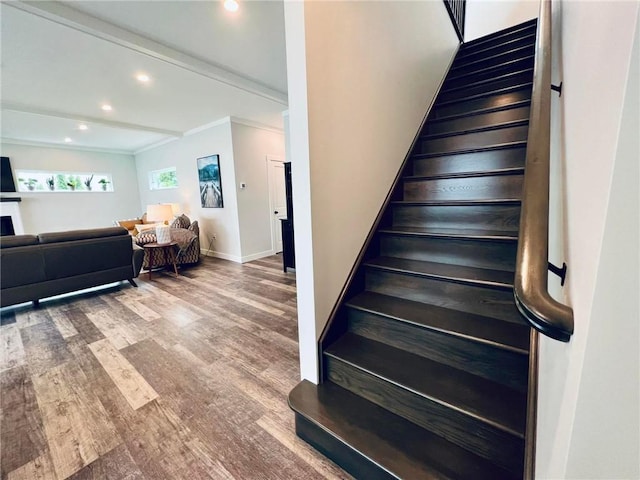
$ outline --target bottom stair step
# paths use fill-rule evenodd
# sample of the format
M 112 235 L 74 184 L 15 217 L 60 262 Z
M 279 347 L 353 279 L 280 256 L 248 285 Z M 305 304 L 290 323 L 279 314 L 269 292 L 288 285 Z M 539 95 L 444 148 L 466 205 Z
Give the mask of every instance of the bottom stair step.
M 330 382 L 316 385 L 304 380 L 293 389 L 289 396 L 289 404 L 296 415 L 296 434 L 316 448 L 357 478 L 362 479 L 392 479 L 396 478 L 415 479 L 512 479 L 517 477 L 486 460 Z

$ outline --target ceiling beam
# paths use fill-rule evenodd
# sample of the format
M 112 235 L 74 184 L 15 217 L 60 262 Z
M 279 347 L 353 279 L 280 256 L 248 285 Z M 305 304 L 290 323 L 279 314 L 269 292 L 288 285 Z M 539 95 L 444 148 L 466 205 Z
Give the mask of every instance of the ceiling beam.
M 59 2 L 53 1 L 29 1 L 18 0 L 10 2 L 3 2 L 3 6 L 9 6 L 38 16 L 106 41 L 162 61 L 222 83 L 259 96 L 286 106 L 288 103 L 287 94 L 254 80 L 222 67 L 181 52 L 156 41 L 117 26 L 113 24 L 79 11 Z
M 72 113 L 52 110 L 14 103 L 2 102 L 0 105 L 0 109 L 4 111 L 10 111 L 35 115 L 67 119 L 75 121 L 101 125 L 114 128 L 136 131 L 142 131 L 166 135 L 173 137 L 182 137 L 183 133 L 180 131 L 169 130 L 137 124 L 129 123 Z

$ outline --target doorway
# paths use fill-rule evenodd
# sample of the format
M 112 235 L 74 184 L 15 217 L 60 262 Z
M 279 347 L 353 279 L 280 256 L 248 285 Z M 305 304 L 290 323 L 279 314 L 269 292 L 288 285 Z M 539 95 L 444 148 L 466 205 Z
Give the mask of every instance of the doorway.
M 279 253 L 283 251 L 282 240 L 281 219 L 287 219 L 285 179 L 284 170 L 284 160 L 278 157 L 267 155 L 266 159 L 268 170 L 269 194 L 269 203 L 271 219 L 272 249 L 274 253 Z

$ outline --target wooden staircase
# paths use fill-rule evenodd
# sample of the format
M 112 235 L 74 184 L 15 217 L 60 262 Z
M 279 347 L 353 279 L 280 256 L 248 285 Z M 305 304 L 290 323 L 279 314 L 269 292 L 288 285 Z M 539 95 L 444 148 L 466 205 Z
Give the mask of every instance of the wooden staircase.
M 289 402 L 295 413 L 297 434 L 359 479 L 383 478 L 514 479 L 524 477 L 530 332 L 514 304 L 513 285 L 532 83 L 536 21 L 531 21 L 462 45 L 364 255 L 347 289 L 345 298 L 322 338 L 322 384 L 303 381 L 290 393 Z

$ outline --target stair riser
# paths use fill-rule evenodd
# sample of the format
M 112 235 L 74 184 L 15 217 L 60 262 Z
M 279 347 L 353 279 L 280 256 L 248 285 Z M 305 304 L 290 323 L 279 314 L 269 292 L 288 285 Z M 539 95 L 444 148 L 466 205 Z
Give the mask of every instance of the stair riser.
M 512 322 L 518 324 L 524 323 L 514 303 L 513 291 L 459 283 L 438 279 L 423 277 L 371 268 L 365 268 L 365 285 L 367 290 L 386 295 L 399 297 L 465 312 L 473 313 Z
M 498 111 L 485 114 L 469 116 L 446 121 L 434 122 L 429 122 L 423 134 L 427 135 L 444 134 L 463 131 L 471 129 L 485 127 L 513 121 L 526 121 L 529 119 L 530 109 L 528 105 L 523 107 L 515 108 Z
M 523 174 L 504 175 L 426 180 L 408 180 L 404 182 L 404 201 L 449 200 L 478 200 L 501 199 L 521 199 L 523 179 Z
M 499 94 L 462 102 L 446 105 L 436 106 L 431 118 L 435 119 L 454 115 L 465 114 L 477 110 L 504 106 L 521 101 L 530 100 L 531 94 L 531 87 L 529 86 L 509 92 Z
M 355 476 L 361 475 L 364 478 L 378 480 L 397 480 L 397 477 L 391 475 L 384 470 L 380 468 L 366 457 L 328 433 L 322 428 L 304 418 L 304 417 L 296 413 L 295 418 L 295 427 L 297 436 L 312 446 L 317 450 L 340 466 L 346 471 Z
M 504 88 L 527 83 L 532 81 L 532 71 L 527 71 L 514 75 L 509 75 L 503 78 L 495 78 L 494 81 L 482 83 L 475 86 L 470 82 L 467 87 L 459 88 L 449 91 L 443 91 L 438 98 L 438 102 L 445 102 L 454 100 L 479 94 L 483 94 Z
M 491 45 L 485 45 L 482 49 L 479 45 L 477 48 L 468 50 L 464 49 L 461 49 L 452 67 L 456 67 L 460 65 L 464 62 L 477 60 L 485 57 L 492 56 L 512 50 L 521 47 L 535 45 L 535 31 L 533 28 L 529 35 L 518 35 L 503 41 L 502 43 Z
M 514 272 L 515 265 L 517 242 L 513 241 L 459 240 L 443 238 L 380 234 L 380 246 L 381 256 L 384 256 L 467 266 L 472 267 L 500 270 Z
M 498 45 L 536 33 L 536 24 L 534 23 L 531 25 L 524 25 L 507 32 L 502 32 L 495 35 L 491 35 L 481 38 L 472 40 L 463 44 L 460 50 L 461 53 L 467 54 L 497 45 Z
M 522 392 L 526 391 L 527 387 L 528 356 L 458 337 L 369 313 L 349 308 L 348 317 L 350 331 L 359 335 L 439 362 L 507 386 Z M 527 329 L 523 325 L 522 335 L 527 336 Z
M 448 75 L 443 85 L 443 91 L 458 88 L 463 88 L 476 82 L 494 79 L 500 76 L 520 71 L 534 68 L 534 56 L 529 56 L 501 64 L 469 74 L 460 76 Z
M 518 60 L 535 54 L 535 48 L 534 44 L 529 46 L 511 50 L 489 58 L 484 58 L 471 62 L 467 62 L 455 68 L 451 68 L 450 75 L 453 77 L 464 75 L 484 69 L 496 66 L 509 61 Z
M 438 154 L 480 148 L 509 143 L 526 141 L 528 133 L 528 125 L 516 127 L 504 128 L 483 132 L 473 133 L 435 139 L 421 141 L 419 149 L 416 153 L 425 154 Z
M 523 459 L 523 440 L 498 429 L 475 418 L 409 391 L 329 356 L 325 356 L 327 367 L 328 377 L 331 381 L 396 414 L 445 438 L 451 442 L 494 462 L 500 466 L 512 472 L 521 471 Z M 471 436 L 468 432 L 475 432 Z
M 413 175 L 418 176 L 427 176 L 445 174 L 450 174 L 511 168 L 520 168 L 524 167 L 526 158 L 526 148 L 521 147 L 519 148 L 504 149 L 492 151 L 478 152 L 438 157 L 416 158 L 413 162 Z
M 393 226 L 398 227 L 404 226 L 411 227 L 443 229 L 481 229 L 501 231 L 507 233 L 517 233 L 519 228 L 520 204 L 512 205 L 491 205 L 467 206 L 407 206 L 393 205 Z

